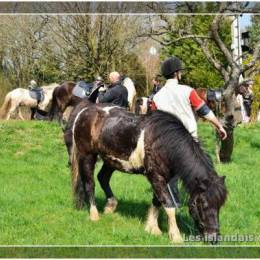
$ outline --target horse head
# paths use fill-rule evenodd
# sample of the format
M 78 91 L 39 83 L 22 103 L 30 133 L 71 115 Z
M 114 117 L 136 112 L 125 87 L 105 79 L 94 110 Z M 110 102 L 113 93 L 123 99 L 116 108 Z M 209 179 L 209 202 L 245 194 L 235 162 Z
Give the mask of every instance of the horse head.
M 226 200 L 227 192 L 225 185 L 225 176 L 221 177 L 214 175 L 209 179 L 204 179 L 202 180 L 196 179 L 196 187 L 192 193 L 189 202 L 189 211 L 200 233 L 200 234 L 204 236 L 204 240 L 215 244 L 218 240 L 219 230 L 219 212 L 225 201 Z

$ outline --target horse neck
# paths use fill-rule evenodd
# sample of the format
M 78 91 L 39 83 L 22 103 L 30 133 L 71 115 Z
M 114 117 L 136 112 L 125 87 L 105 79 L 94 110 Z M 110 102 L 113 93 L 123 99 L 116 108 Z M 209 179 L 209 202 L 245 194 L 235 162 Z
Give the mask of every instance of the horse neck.
M 182 162 L 178 161 L 177 163 L 181 166 L 178 172 L 182 172 L 179 175 L 184 185 L 189 193 L 190 193 L 194 192 L 192 191 L 197 188 L 196 186 L 198 182 L 205 180 L 214 181 L 216 174 L 212 163 L 208 155 L 204 154 L 205 153 L 201 151 L 200 150 L 201 154 L 197 154 L 194 152 L 190 153 L 192 154 L 189 159 L 189 163 L 186 163 L 183 159 Z M 172 165 L 176 165 L 176 162 L 172 164 Z M 182 157 L 185 158 L 185 155 Z

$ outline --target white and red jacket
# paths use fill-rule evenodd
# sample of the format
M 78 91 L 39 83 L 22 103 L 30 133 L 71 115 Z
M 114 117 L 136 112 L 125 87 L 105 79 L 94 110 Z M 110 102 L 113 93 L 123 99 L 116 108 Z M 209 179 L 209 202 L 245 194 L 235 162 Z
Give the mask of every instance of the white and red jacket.
M 153 100 L 155 104 L 157 109 L 170 113 L 174 115 L 180 119 L 186 128 L 191 134 L 193 137 L 197 138 L 197 123 L 193 111 L 194 110 L 196 111 L 202 107 L 205 103 L 198 95 L 196 91 L 192 88 L 188 86 L 178 84 L 178 79 L 168 79 L 164 87 L 154 96 Z

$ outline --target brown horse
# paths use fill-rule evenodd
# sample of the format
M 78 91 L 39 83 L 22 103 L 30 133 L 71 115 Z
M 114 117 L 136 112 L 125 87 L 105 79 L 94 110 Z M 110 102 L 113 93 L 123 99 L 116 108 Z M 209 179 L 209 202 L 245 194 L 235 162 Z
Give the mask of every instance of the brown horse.
M 49 114 L 50 121 L 51 120 L 56 119 L 60 121 L 62 120 L 62 118 L 63 114 L 67 107 L 77 105 L 82 99 L 72 94 L 72 92 L 77 83 L 69 81 L 65 82 L 56 88 L 55 89 L 53 93 L 52 104 Z
M 98 175 L 98 179 L 107 197 L 107 203 L 105 207 L 105 213 L 114 211 L 117 204 L 109 183 L 113 170 L 119 170 L 125 172 L 143 174 L 151 184 L 154 194 L 152 204 L 149 210 L 146 227 L 146 231 L 157 235 L 161 233 L 158 223 L 159 206 L 163 206 L 168 216 L 169 230 L 170 239 L 174 242 L 181 242 L 182 240 L 175 218 L 175 209 L 167 184 L 172 177 L 181 179 L 190 196 L 189 205 L 189 210 L 200 232 L 210 240 L 216 240 L 219 230 L 219 210 L 225 201 L 227 192 L 224 183 L 224 178 L 217 175 L 210 157 L 201 149 L 200 145 L 190 134 L 177 118 L 167 113 L 158 111 L 146 116 L 138 116 L 118 107 L 104 104 L 95 105 L 84 99 L 75 109 L 72 113 L 69 122 L 69 126 L 64 136 L 71 136 L 72 152 L 72 180 L 76 206 L 81 206 L 86 195 L 90 204 L 90 220 L 99 220 L 99 215 L 96 207 L 94 189 L 94 170 L 98 154 L 103 159 L 104 163 Z

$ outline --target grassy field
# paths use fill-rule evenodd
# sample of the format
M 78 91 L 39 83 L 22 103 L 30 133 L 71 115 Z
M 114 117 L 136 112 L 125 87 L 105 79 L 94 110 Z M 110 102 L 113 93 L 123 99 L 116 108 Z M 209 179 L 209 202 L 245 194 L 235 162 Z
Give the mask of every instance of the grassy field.
M 170 245 L 167 233 L 167 223 L 165 213 L 161 212 L 159 223 L 163 231 L 163 235 L 158 237 L 148 234 L 143 230 L 147 211 L 152 197 L 150 186 L 143 176 L 130 175 L 115 173 L 112 179 L 112 187 L 119 201 L 119 205 L 115 215 L 102 215 L 98 223 L 89 222 L 87 210 L 78 211 L 73 208 L 70 181 L 70 172 L 67 166 L 67 156 L 62 137 L 62 131 L 58 125 L 45 122 L 16 121 L 2 122 L 0 124 L 0 178 L 1 182 L 0 195 L 0 245 L 6 245 L 10 244 L 23 245 L 41 244 L 94 245 Z M 219 174 L 227 176 L 226 180 L 229 193 L 227 202 L 223 208 L 220 217 L 222 235 L 260 235 L 260 210 L 259 206 L 260 192 L 260 124 L 245 128 L 239 126 L 235 131 L 235 149 L 232 163 L 224 165 L 216 165 Z M 183 235 L 194 234 L 193 223 L 188 213 L 186 204 L 187 196 L 183 194 L 184 206 L 179 210 L 177 220 Z M 200 133 L 205 147 L 210 153 L 214 160 L 214 136 L 212 128 L 205 124 L 200 124 Z M 98 208 L 102 213 L 105 202 L 105 197 L 96 181 L 96 193 Z M 249 243 L 260 245 L 259 241 Z M 100 166 L 99 162 L 96 173 Z

